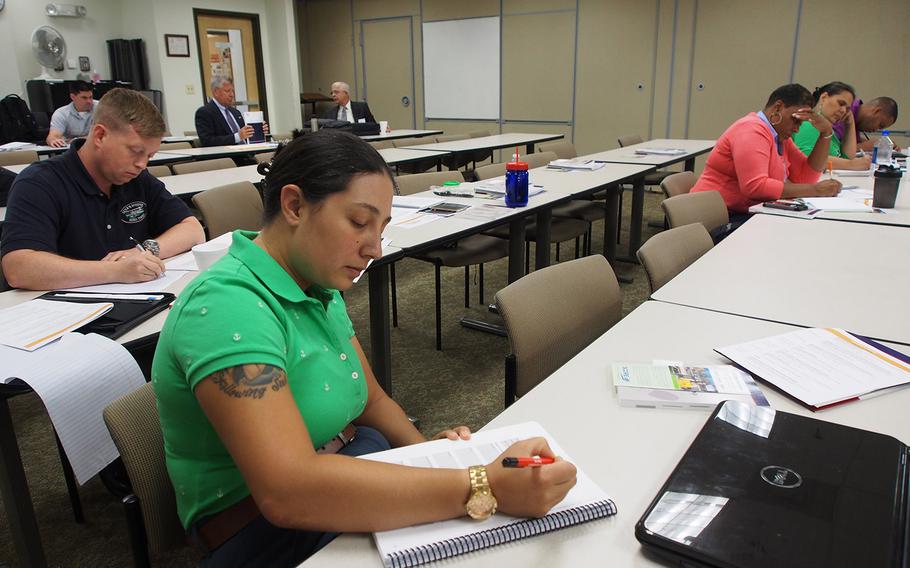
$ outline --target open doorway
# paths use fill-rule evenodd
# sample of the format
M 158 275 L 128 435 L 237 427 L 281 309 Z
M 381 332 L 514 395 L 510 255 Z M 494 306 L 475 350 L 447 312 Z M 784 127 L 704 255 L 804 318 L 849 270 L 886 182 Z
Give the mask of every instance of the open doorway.
M 241 112 L 250 111 L 263 111 L 266 122 L 268 119 L 267 101 L 259 22 L 259 15 L 253 14 L 197 9 L 193 9 L 199 54 L 200 70 L 203 87 L 203 104 L 211 100 L 211 82 L 213 77 L 218 75 L 231 79 L 235 89 L 236 106 Z

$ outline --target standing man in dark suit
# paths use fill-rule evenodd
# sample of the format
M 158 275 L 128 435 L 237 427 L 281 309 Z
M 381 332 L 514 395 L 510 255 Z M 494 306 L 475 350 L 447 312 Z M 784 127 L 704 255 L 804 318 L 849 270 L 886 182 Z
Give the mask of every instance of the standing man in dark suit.
M 198 137 L 202 146 L 208 146 L 231 145 L 243 142 L 250 138 L 254 132 L 253 126 L 245 125 L 241 112 L 234 107 L 235 95 L 233 82 L 227 78 L 219 76 L 214 76 L 211 83 L 212 100 L 198 109 L 195 115 L 195 123 Z M 267 124 L 263 123 L 263 127 L 265 134 L 269 132 Z
M 336 105 L 328 112 L 324 116 L 324 118 L 346 121 L 351 123 L 364 122 L 368 122 L 373 123 L 377 122 L 371 112 L 366 102 L 356 102 L 350 100 L 350 87 L 347 83 L 341 82 L 334 82 L 331 88 L 331 96 Z

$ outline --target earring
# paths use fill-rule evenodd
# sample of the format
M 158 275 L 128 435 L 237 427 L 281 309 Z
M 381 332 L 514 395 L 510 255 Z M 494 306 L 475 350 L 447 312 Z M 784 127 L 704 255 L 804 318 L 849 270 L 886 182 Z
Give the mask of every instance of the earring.
M 769 120 L 772 126 L 776 126 L 782 122 L 782 115 L 779 111 L 775 111 L 769 118 Z M 772 117 L 777 116 L 776 122 L 774 121 L 776 120 Z

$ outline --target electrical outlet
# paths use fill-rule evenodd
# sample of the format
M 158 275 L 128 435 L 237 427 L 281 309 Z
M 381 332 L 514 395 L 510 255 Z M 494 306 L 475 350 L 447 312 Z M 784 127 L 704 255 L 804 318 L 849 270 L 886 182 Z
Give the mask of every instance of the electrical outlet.
M 68 69 L 75 69 L 76 67 L 76 60 L 71 58 L 66 60 Z
M 185 87 L 185 92 L 187 95 L 191 95 L 195 94 L 195 86 L 192 84 L 186 84 Z

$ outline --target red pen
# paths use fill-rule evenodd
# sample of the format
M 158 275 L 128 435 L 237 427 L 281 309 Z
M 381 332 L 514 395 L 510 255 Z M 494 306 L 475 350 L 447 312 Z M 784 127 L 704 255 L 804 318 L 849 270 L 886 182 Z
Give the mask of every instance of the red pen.
M 554 463 L 554 458 L 540 457 L 537 456 L 533 457 L 507 457 L 502 460 L 502 466 L 508 468 L 519 468 L 540 466 Z

